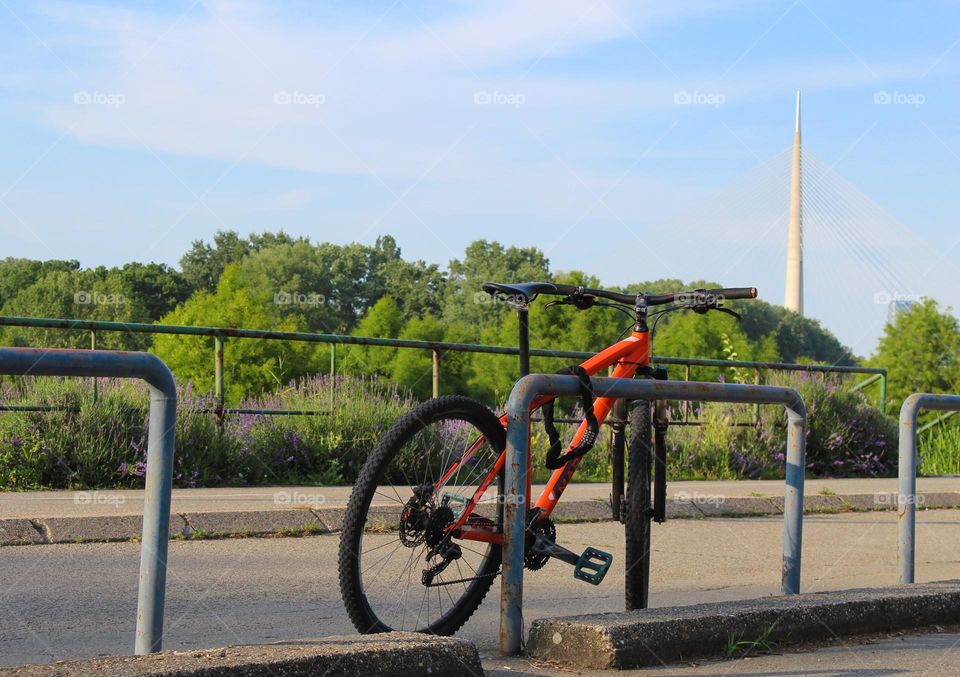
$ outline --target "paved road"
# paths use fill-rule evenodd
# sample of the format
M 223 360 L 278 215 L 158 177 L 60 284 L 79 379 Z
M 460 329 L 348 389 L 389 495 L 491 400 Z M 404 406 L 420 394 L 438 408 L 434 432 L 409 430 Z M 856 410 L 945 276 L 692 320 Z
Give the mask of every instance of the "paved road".
M 177 513 L 220 511 L 227 512 L 252 510 L 289 509 L 292 503 L 316 507 L 341 507 L 346 505 L 352 487 L 283 486 L 173 490 L 172 510 Z M 0 518 L 22 518 L 141 514 L 143 507 L 143 490 L 104 490 L 95 492 L 55 491 L 0 492 Z M 723 497 L 783 496 L 783 480 L 752 480 L 748 481 L 689 482 L 673 481 L 668 484 L 668 497 L 699 495 Z M 809 497 L 824 492 L 836 494 L 870 494 L 897 491 L 897 478 L 856 479 L 809 479 L 805 481 L 805 492 Z M 610 483 L 582 484 L 569 485 L 564 494 L 564 501 L 587 500 L 609 500 Z M 918 492 L 960 492 L 960 478 L 955 477 L 918 478 Z M 543 485 L 536 485 L 533 494 L 537 496 Z
M 183 649 L 326 635 L 352 631 L 339 598 L 336 567 L 337 535 L 302 538 L 171 542 L 165 649 Z M 7 665 L 128 652 L 132 648 L 139 546 L 128 543 L 6 547 L 0 548 L 0 661 Z M 779 591 L 782 521 L 776 518 L 675 520 L 654 528 L 652 603 L 658 606 L 761 596 Z M 896 519 L 893 513 L 851 513 L 836 515 L 809 515 L 805 521 L 803 589 L 807 591 L 896 583 Z M 597 588 L 573 580 L 568 566 L 554 562 L 527 578 L 526 618 L 622 609 L 622 527 L 615 523 L 559 525 L 559 541 L 576 551 L 590 544 L 613 552 L 616 559 L 608 579 Z M 918 579 L 935 580 L 960 576 L 960 511 L 926 511 L 919 513 Z M 489 598 L 463 631 L 489 657 L 496 657 L 497 601 Z

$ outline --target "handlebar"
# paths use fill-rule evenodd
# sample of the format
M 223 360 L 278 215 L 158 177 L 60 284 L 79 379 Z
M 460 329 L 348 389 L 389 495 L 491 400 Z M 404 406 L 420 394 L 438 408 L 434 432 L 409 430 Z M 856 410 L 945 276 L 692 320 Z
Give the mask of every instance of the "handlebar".
M 754 299 L 757 295 L 757 289 L 753 287 L 739 288 L 702 289 L 659 295 L 645 295 L 647 305 L 663 305 L 678 302 L 690 305 L 694 305 L 725 300 L 744 299 Z M 634 304 L 637 300 L 637 295 L 565 285 L 557 284 L 553 293 L 564 296 L 575 295 L 589 296 L 608 299 L 619 303 Z

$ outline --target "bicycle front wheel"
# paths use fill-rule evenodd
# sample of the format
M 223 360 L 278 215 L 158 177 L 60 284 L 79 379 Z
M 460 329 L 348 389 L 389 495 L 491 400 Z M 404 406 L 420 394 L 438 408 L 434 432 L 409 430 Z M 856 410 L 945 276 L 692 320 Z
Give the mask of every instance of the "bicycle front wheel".
M 341 535 L 339 569 L 341 593 L 349 617 L 359 632 L 370 633 L 407 630 L 447 636 L 457 631 L 477 609 L 500 570 L 501 545 L 459 538 L 449 527 L 458 519 L 467 503 L 492 472 L 505 444 L 505 431 L 499 419 L 483 404 L 462 396 L 447 396 L 423 402 L 399 420 L 371 453 L 358 478 L 348 504 Z M 465 524 L 502 534 L 502 468 Z
M 652 454 L 651 436 L 653 407 L 651 401 L 642 400 L 633 402 L 629 417 L 629 448 L 625 527 L 626 545 L 625 568 L 625 605 L 627 610 L 647 608 L 649 591 L 651 508 L 651 476 Z

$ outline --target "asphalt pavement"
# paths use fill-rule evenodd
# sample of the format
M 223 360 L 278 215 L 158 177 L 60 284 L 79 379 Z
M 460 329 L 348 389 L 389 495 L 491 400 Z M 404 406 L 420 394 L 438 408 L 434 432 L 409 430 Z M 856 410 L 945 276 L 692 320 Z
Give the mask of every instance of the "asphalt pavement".
M 348 633 L 354 631 L 344 613 L 337 582 L 336 560 L 337 534 L 306 537 L 171 542 L 167 600 L 165 648 L 177 650 Z M 139 545 L 128 542 L 0 547 L 0 663 L 9 665 L 130 652 L 133 642 Z M 761 597 L 779 592 L 783 519 L 772 517 L 675 520 L 654 527 L 651 602 L 658 606 Z M 896 515 L 892 511 L 809 515 L 805 520 L 802 590 L 807 591 L 888 585 L 896 582 Z M 559 542 L 576 551 L 590 545 L 612 552 L 616 560 L 606 580 L 598 588 L 573 579 L 570 567 L 554 561 L 526 578 L 525 618 L 622 610 L 623 531 L 619 523 L 558 524 Z M 931 510 L 918 513 L 918 581 L 960 577 L 960 511 Z M 844 672 L 808 672 L 798 661 L 820 661 L 821 651 L 800 659 L 791 654 L 750 659 L 749 666 L 769 665 L 758 672 L 732 672 L 729 661 L 693 674 L 861 674 L 890 650 L 873 648 L 851 649 L 864 662 Z M 497 657 L 498 611 L 496 588 L 460 634 L 478 645 L 488 670 L 509 666 L 513 675 L 524 665 Z M 941 674 L 960 674 L 948 639 L 911 639 L 910 649 L 938 665 L 957 666 Z M 811 670 L 838 667 L 836 657 Z

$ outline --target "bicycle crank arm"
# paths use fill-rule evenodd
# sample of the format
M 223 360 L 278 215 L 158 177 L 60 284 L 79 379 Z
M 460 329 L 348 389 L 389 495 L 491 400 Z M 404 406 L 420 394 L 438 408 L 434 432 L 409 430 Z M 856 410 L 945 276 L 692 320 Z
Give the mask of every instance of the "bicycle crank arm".
M 578 555 L 538 534 L 533 533 L 534 540 L 530 548 L 531 552 L 535 554 L 555 558 L 574 566 L 574 577 L 597 586 L 603 579 L 608 571 L 614 556 L 589 546 L 582 554 Z
M 580 556 L 554 542 L 551 541 L 539 534 L 533 534 L 534 540 L 529 549 L 532 553 L 558 559 L 574 566 L 578 564 Z

